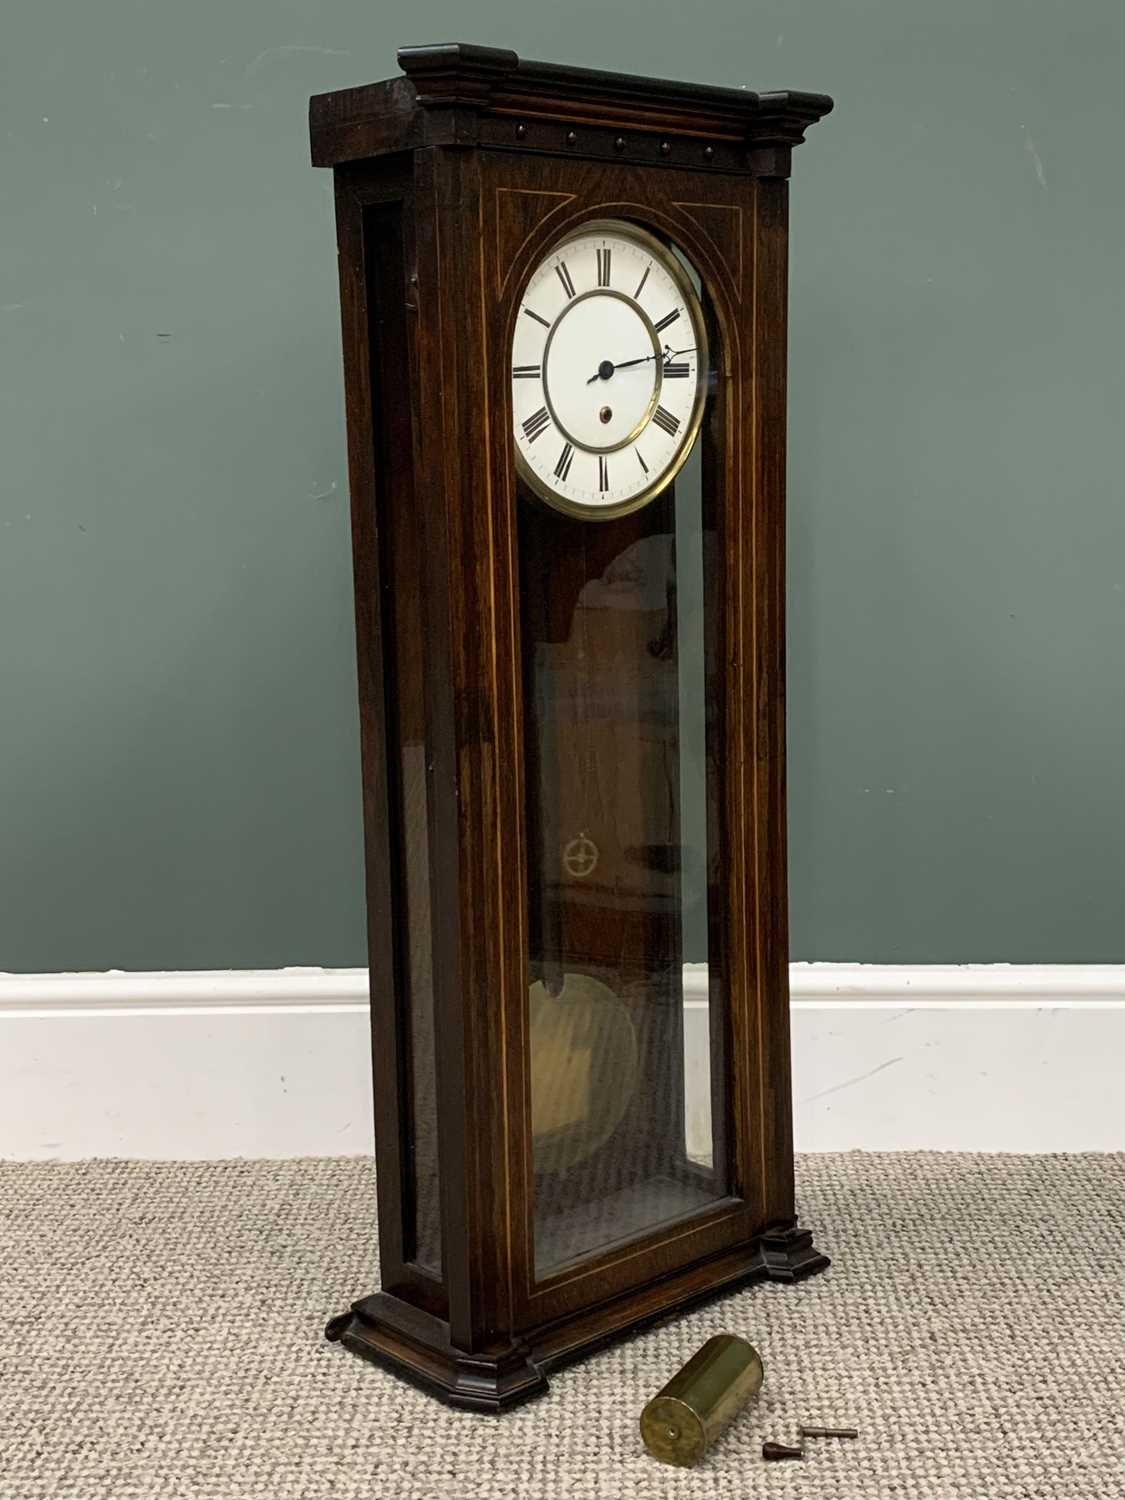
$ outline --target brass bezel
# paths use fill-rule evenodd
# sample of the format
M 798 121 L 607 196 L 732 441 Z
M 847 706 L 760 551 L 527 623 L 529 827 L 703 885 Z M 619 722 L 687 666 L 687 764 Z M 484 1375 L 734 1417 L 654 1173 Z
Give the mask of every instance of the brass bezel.
M 513 417 L 512 437 L 518 475 L 537 496 L 561 513 L 590 520 L 609 520 L 636 511 L 658 497 L 676 478 L 697 442 L 706 403 L 710 369 L 710 353 L 702 302 L 678 256 L 662 241 L 644 227 L 625 219 L 598 219 L 587 221 L 558 240 L 539 258 L 520 290 L 520 297 L 543 262 L 572 242 L 601 232 L 632 240 L 659 261 L 680 291 L 695 334 L 698 371 L 694 401 L 682 443 L 672 461 L 653 482 L 625 501 L 605 506 L 577 501 L 560 494 L 527 463 L 516 439 Z M 596 449 L 580 443 L 572 445 L 590 453 L 619 451 L 643 431 L 658 403 L 663 377 L 657 381 L 647 418 L 625 441 L 610 449 Z M 548 346 L 558 319 L 548 336 Z M 613 293 L 631 301 L 625 294 Z

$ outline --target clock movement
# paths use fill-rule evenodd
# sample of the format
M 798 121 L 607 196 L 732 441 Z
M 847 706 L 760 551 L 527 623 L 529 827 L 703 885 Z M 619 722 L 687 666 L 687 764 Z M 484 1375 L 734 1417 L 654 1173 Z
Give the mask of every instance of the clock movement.
M 313 162 L 334 168 L 344 354 L 361 721 L 381 1286 L 328 1324 L 329 1337 L 461 1407 L 500 1411 L 544 1390 L 551 1368 L 720 1292 L 761 1277 L 794 1281 L 828 1264 L 795 1218 L 788 1025 L 784 749 L 784 521 L 787 203 L 791 150 L 832 104 L 821 95 L 704 87 L 526 61 L 507 51 L 452 44 L 400 51 L 403 77 L 311 100 Z

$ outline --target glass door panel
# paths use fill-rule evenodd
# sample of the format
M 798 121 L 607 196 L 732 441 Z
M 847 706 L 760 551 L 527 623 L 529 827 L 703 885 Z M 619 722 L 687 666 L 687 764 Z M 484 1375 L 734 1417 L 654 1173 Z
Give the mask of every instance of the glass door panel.
M 718 727 L 715 722 L 714 534 L 707 522 L 700 443 L 673 485 L 641 510 L 609 521 L 562 515 L 526 494 L 519 505 L 529 881 L 529 1014 L 536 1277 L 707 1207 L 728 1191 L 722 1137 L 720 957 L 711 913 L 718 862 Z

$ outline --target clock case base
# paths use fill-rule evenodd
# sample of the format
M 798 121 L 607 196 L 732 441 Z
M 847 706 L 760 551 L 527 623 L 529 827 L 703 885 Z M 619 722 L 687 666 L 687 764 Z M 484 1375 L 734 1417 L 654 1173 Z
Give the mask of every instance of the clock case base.
M 453 1407 L 487 1413 L 503 1413 L 549 1391 L 548 1372 L 597 1352 L 618 1339 L 634 1335 L 704 1303 L 761 1280 L 794 1283 L 829 1267 L 831 1261 L 813 1246 L 811 1231 L 794 1224 L 770 1228 L 749 1243 L 602 1305 L 532 1331 L 527 1340 L 497 1351 L 469 1354 L 450 1345 L 447 1323 L 383 1292 L 358 1300 L 348 1311 L 331 1319 L 324 1331 L 328 1340 L 409 1381 Z

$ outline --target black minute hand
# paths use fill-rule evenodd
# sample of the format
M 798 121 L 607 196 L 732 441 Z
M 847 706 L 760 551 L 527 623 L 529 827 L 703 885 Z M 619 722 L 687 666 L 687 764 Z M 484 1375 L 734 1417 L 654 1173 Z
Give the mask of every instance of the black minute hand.
M 616 365 L 616 369 L 627 368 L 659 358 L 666 363 L 678 355 L 689 352 L 693 352 L 696 346 L 690 346 L 677 350 L 671 350 L 666 346 L 660 355 L 653 354 Z
M 600 379 L 607 379 L 618 370 L 630 368 L 660 358 L 666 363 L 670 360 L 681 354 L 694 351 L 697 346 L 688 346 L 682 349 L 672 350 L 666 347 L 659 355 L 654 353 L 646 356 L 618 363 L 603 361 L 598 370 L 587 380 L 586 384 L 591 384 Z M 603 373 L 603 368 L 608 368 L 608 373 Z

